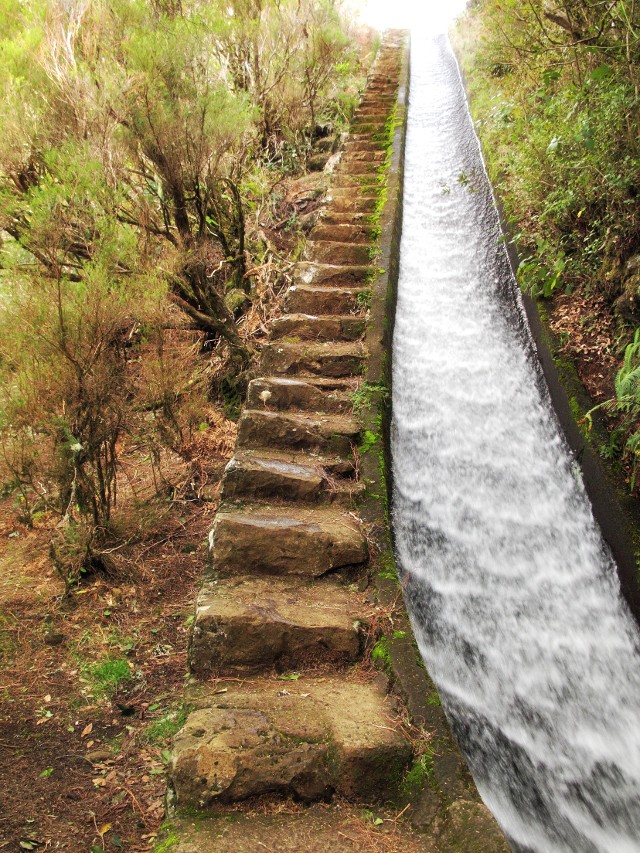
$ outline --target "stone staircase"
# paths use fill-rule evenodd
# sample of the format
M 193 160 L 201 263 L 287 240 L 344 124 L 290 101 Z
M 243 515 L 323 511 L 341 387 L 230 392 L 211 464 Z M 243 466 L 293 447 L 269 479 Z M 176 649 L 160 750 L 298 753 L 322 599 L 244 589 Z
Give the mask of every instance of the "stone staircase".
M 371 281 L 377 276 L 376 241 L 379 231 L 371 214 L 379 210 L 390 122 L 396 102 L 404 44 L 403 35 L 393 32 L 385 38 L 334 175 L 325 212 L 313 230 L 284 301 L 285 315 L 273 322 L 261 359 L 261 376 L 250 383 L 246 405 L 240 417 L 235 454 L 227 466 L 222 485 L 222 503 L 210 535 L 211 568 L 199 595 L 189 654 L 192 682 L 186 693 L 192 712 L 175 738 L 170 771 L 177 810 L 210 810 L 262 795 L 282 795 L 309 803 L 330 801 L 336 795 L 353 804 L 369 805 L 395 799 L 413 751 L 400 723 L 401 710 L 384 674 L 352 665 L 362 658 L 376 614 L 368 578 L 370 541 L 356 507 L 366 487 L 359 477 L 358 448 L 364 426 L 354 413 L 353 394 L 362 383 L 368 355 L 365 337 Z M 255 846 L 196 840 L 179 849 L 265 849 L 264 842 Z M 285 846 L 270 849 L 315 850 L 312 846 Z M 343 849 L 336 837 L 333 849 Z
M 326 212 L 313 230 L 284 301 L 285 315 L 273 322 L 261 359 L 262 376 L 252 381 L 238 427 L 237 449 L 225 472 L 222 487 L 223 504 L 216 517 L 210 539 L 212 570 L 198 598 L 189 658 L 191 672 L 199 679 L 216 677 L 210 688 L 203 680 L 189 698 L 196 707 L 175 739 L 171 775 L 178 806 L 199 808 L 267 793 L 292 795 L 306 801 L 330 798 L 335 792 L 363 802 L 382 801 L 393 795 L 412 754 L 408 741 L 390 722 L 398 708 L 386 691 L 386 678 L 367 676 L 345 667 L 363 656 L 365 632 L 374 612 L 365 594 L 369 548 L 366 531 L 354 508 L 365 485 L 358 481 L 355 452 L 363 426 L 353 414 L 352 394 L 361 382 L 367 358 L 364 337 L 376 233 L 370 218 L 378 203 L 386 152 L 385 127 L 395 104 L 403 43 L 397 36 L 384 42 L 334 177 Z M 279 680 L 276 673 L 319 669 L 322 677 L 306 674 L 301 682 Z M 238 678 L 221 689 L 221 678 Z

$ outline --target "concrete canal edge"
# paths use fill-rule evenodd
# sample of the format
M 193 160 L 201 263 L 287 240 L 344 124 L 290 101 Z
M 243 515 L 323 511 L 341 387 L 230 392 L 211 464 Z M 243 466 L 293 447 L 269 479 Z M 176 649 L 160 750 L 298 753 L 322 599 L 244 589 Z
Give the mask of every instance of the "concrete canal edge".
M 380 659 L 407 708 L 412 724 L 431 734 L 429 756 L 425 766 L 427 786 L 413 804 L 412 824 L 422 831 L 454 814 L 451 836 L 441 849 L 453 851 L 476 851 L 484 853 L 509 849 L 497 823 L 482 801 L 464 758 L 452 733 L 435 686 L 423 664 L 404 604 L 395 558 L 391 517 L 393 497 L 393 470 L 391 460 L 392 380 L 393 337 L 398 291 L 403 212 L 403 182 L 410 86 L 410 36 L 406 35 L 387 178 L 387 200 L 380 221 L 379 274 L 372 284 L 372 299 L 366 337 L 368 359 L 365 380 L 370 390 L 361 413 L 366 430 L 378 439 L 371 450 L 360 456 L 361 475 L 368 485 L 366 495 L 359 508 L 361 517 L 368 523 L 368 535 L 373 544 L 369 573 L 375 583 L 379 603 L 393 611 L 394 632 L 383 638 Z

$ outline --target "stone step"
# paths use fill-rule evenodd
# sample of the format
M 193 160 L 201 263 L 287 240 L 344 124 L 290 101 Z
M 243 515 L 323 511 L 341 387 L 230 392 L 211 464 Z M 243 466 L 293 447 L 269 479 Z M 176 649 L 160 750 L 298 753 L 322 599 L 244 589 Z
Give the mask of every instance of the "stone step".
M 386 118 L 374 118 L 368 119 L 364 117 L 360 119 L 354 119 L 351 124 L 350 129 L 350 134 L 367 134 L 375 136 L 376 135 L 385 133 L 386 129 Z
M 358 152 L 363 152 L 381 153 L 386 155 L 386 151 L 382 143 L 373 141 L 365 138 L 357 139 L 352 139 L 350 136 L 343 146 L 343 150 L 345 153 Z
M 388 143 L 387 133 L 384 130 L 373 133 L 369 132 L 361 133 L 354 131 L 349 138 L 355 144 L 359 144 L 365 141 L 372 142 L 377 145 L 379 145 L 382 150 L 386 150 Z
M 299 575 L 309 577 L 319 577 L 337 569 L 361 565 L 368 560 L 368 544 L 361 525 L 352 515 L 332 507 L 317 506 L 305 507 L 290 505 L 271 506 L 259 504 L 247 504 L 236 509 L 226 506 L 218 512 L 210 536 L 211 552 L 214 571 L 221 575 L 242 574 Z
M 361 150 L 352 148 L 350 149 L 345 149 L 344 155 L 340 164 L 352 164 L 358 162 L 366 162 L 372 164 L 379 165 L 385 161 L 387 154 L 385 150 Z
M 390 116 L 390 109 L 384 106 L 366 105 L 367 106 L 357 108 L 354 114 L 351 126 L 356 126 L 360 123 L 380 123 L 385 124 L 388 120 Z
M 367 353 L 363 344 L 359 342 L 337 342 L 275 341 L 264 346 L 261 355 L 261 371 L 266 374 L 285 375 L 303 374 L 308 375 L 321 375 L 329 377 L 345 377 L 361 374 L 366 362 Z
M 333 151 L 337 144 L 336 137 L 331 136 L 316 140 L 313 144 L 313 148 L 314 152 L 319 153 L 329 153 Z
M 353 225 L 365 229 L 372 226 L 372 219 L 371 215 L 364 213 L 335 212 L 331 208 L 327 208 L 322 214 L 319 220 L 319 224 L 340 225 Z
M 352 443 L 357 445 L 362 427 L 360 421 L 349 415 L 299 412 L 275 412 L 264 409 L 244 409 L 238 422 L 237 447 L 253 449 L 264 446 L 297 450 L 308 449 L 331 454 L 346 455 L 350 453 Z
M 352 315 L 341 315 L 318 316 L 298 313 L 285 315 L 272 321 L 270 328 L 272 341 L 289 337 L 295 337 L 302 340 L 343 341 L 352 341 L 360 339 L 364 333 L 366 324 L 364 318 L 356 317 Z
M 226 500 L 270 501 L 275 500 L 297 501 L 311 503 L 333 503 L 341 505 L 352 505 L 365 491 L 364 484 L 351 478 L 333 476 L 310 456 L 295 462 L 287 462 L 269 457 L 262 457 L 255 451 L 249 454 L 238 451 L 227 465 L 222 483 L 222 497 Z
M 379 201 L 378 197 L 366 197 L 354 194 L 353 190 L 343 190 L 336 188 L 327 197 L 327 202 L 331 204 L 333 211 L 338 212 L 363 213 L 373 213 L 376 209 Z
M 353 224 L 349 223 L 331 224 L 323 220 L 313 230 L 311 237 L 316 241 L 346 242 L 357 243 L 370 243 L 377 238 L 379 229 L 371 225 Z
M 386 92 L 378 90 L 367 90 L 360 101 L 358 106 L 365 107 L 378 106 L 382 104 L 386 105 L 390 107 L 396 104 L 397 98 L 397 87 L 394 88 Z
M 303 678 L 298 681 L 258 680 L 246 685 L 219 682 L 209 691 L 200 690 L 198 698 L 189 696 L 186 702 L 198 705 L 175 738 L 170 773 L 179 808 L 207 808 L 217 801 L 230 802 L 270 793 L 289 795 L 304 801 L 327 800 L 333 793 L 367 803 L 388 800 L 396 795 L 398 782 L 411 758 L 411 750 L 407 740 L 387 722 L 398 707 L 378 681 L 362 683 L 334 677 L 318 680 Z
M 294 409 L 306 411 L 349 414 L 353 411 L 353 393 L 359 385 L 359 380 L 339 378 L 335 379 L 320 377 L 307 377 L 303 379 L 292 379 L 284 377 L 260 377 L 250 382 L 247 395 L 247 407 L 254 409 L 265 408 L 271 410 Z
M 326 477 L 346 483 L 355 481 L 356 472 L 354 459 L 351 451 L 346 455 L 323 453 L 310 450 L 294 450 L 261 446 L 262 447 L 237 449 L 234 455 L 234 459 L 261 460 L 267 460 L 278 463 L 283 463 L 292 465 L 317 467 L 326 473 Z
M 305 249 L 305 258 L 316 263 L 324 263 L 336 266 L 365 266 L 370 263 L 370 250 L 368 245 L 349 242 L 345 243 L 326 241 L 308 240 Z
M 319 663 L 341 665 L 354 661 L 360 656 L 363 643 L 363 630 L 373 614 L 371 606 L 366 605 L 361 594 L 351 590 L 334 578 L 310 581 L 301 578 L 248 577 L 244 576 L 208 581 L 202 588 L 197 600 L 194 626 L 189 651 L 189 664 L 192 673 L 199 677 L 217 676 L 259 671 L 276 666 L 280 669 L 295 669 Z
M 293 313 L 330 314 L 336 314 L 340 315 L 352 311 L 356 312 L 362 309 L 370 290 L 368 286 L 353 287 L 293 285 L 286 293 L 284 300 L 284 309 Z
M 328 203 L 335 203 L 337 200 L 349 198 L 353 196 L 353 190 L 349 188 L 334 188 L 332 185 L 329 189 L 326 199 Z M 362 194 L 367 191 L 371 192 L 371 188 L 365 184 L 362 188 L 362 192 L 359 196 L 360 200 L 367 199 L 375 199 L 378 197 L 374 194 L 368 196 Z
M 367 192 L 376 195 L 384 185 L 385 181 L 385 174 L 376 171 L 359 174 L 350 174 L 346 172 L 336 172 L 332 178 L 332 189 L 343 189 L 348 188 L 360 194 Z
M 371 272 L 370 266 L 366 265 L 346 266 L 304 261 L 297 264 L 294 270 L 293 279 L 293 285 L 323 285 L 350 286 L 369 280 Z
M 345 174 L 351 176 L 362 176 L 371 175 L 373 179 L 379 174 L 378 170 L 383 165 L 380 163 L 357 160 L 344 159 L 337 168 L 336 175 Z M 332 183 L 332 188 L 335 188 L 335 183 Z
M 356 132 L 368 132 L 370 124 L 376 125 L 376 133 L 393 119 L 392 108 L 382 110 L 371 107 L 366 107 L 364 112 L 355 114 L 350 126 L 349 136 Z

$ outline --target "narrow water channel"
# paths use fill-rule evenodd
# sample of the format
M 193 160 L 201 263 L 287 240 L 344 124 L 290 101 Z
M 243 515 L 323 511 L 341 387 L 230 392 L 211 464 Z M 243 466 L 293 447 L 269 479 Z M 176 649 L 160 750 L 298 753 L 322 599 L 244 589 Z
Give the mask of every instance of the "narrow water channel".
M 517 851 L 591 853 L 638 853 L 640 849 L 640 635 L 621 595 L 614 565 L 593 518 L 577 467 L 563 438 L 535 360 L 516 287 L 500 238 L 499 224 L 455 62 L 446 37 L 413 39 L 399 294 L 394 341 L 392 450 L 395 483 L 394 520 L 398 557 L 410 614 L 424 659 L 484 799 Z

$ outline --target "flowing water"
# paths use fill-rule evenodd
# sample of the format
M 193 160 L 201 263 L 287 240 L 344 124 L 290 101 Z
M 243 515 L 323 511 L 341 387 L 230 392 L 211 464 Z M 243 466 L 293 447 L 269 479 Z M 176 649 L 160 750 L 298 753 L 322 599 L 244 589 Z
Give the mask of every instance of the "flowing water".
M 500 237 L 499 223 L 453 55 L 445 37 L 413 39 L 399 294 L 394 343 L 392 448 L 395 483 L 394 528 L 407 602 L 422 654 L 483 796 L 517 851 L 639 852 L 640 848 L 640 647 L 638 630 L 620 594 L 615 566 L 597 528 L 575 463 L 561 433 L 537 365 L 517 291 Z

